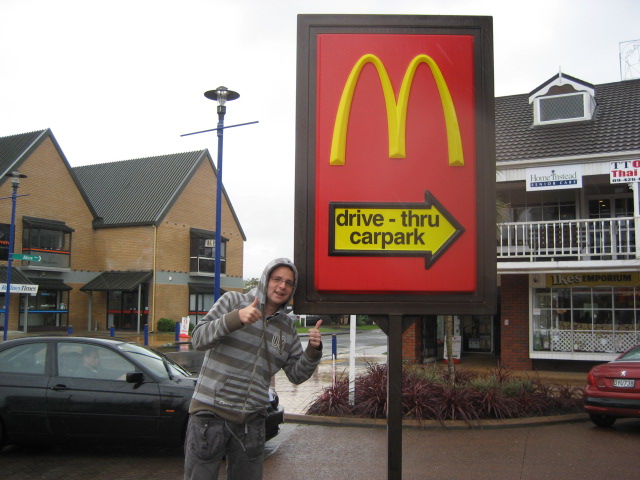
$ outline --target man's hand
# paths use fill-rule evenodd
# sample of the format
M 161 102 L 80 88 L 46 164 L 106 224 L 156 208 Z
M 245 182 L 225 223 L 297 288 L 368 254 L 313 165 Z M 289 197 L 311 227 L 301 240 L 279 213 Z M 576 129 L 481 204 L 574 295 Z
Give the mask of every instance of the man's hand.
M 320 327 L 323 321 L 320 319 L 313 328 L 309 329 L 309 343 L 313 348 L 318 349 L 321 345 L 321 340 Z
M 239 310 L 239 315 L 241 323 L 245 325 L 252 324 L 258 321 L 262 316 L 262 312 L 257 308 L 258 304 L 258 297 L 256 297 L 251 305 Z

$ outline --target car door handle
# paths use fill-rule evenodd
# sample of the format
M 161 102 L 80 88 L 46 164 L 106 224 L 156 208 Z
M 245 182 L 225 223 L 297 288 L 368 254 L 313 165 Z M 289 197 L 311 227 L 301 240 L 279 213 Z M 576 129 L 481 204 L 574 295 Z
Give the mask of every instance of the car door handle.
M 62 391 L 70 389 L 65 385 L 61 384 L 60 384 L 58 384 L 51 387 L 51 390 L 58 391 Z

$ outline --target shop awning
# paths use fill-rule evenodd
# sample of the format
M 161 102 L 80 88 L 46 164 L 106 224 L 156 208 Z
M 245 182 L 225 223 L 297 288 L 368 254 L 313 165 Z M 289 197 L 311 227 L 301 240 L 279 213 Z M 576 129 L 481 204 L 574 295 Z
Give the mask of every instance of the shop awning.
M 72 290 L 72 287 L 66 284 L 62 280 L 54 279 L 42 279 L 33 279 L 32 282 L 38 285 L 40 290 L 66 291 Z
M 47 219 L 28 217 L 24 216 L 22 219 L 24 225 L 35 228 L 40 228 L 44 229 L 61 231 L 68 232 L 74 232 L 75 230 L 65 224 L 65 222 Z
M 35 283 L 28 278 L 16 267 L 12 266 L 11 273 L 11 284 L 17 284 L 32 285 Z M 3 265 L 4 266 L 0 266 L 0 283 L 6 283 L 7 279 L 7 266 Z
M 213 282 L 209 283 L 204 283 L 190 282 L 188 283 L 189 289 L 189 294 L 205 294 L 209 293 L 214 294 L 214 286 Z M 220 289 L 220 295 L 226 293 L 225 289 Z
M 192 237 L 196 238 L 211 239 L 215 238 L 215 232 L 211 231 L 194 228 L 190 228 L 190 233 Z M 228 238 L 224 237 L 221 236 L 221 241 L 226 242 L 224 241 L 228 241 Z
M 82 291 L 108 291 L 112 290 L 129 291 L 136 290 L 140 284 L 147 282 L 152 276 L 152 271 L 131 271 L 121 272 L 111 271 L 102 273 L 79 289 Z

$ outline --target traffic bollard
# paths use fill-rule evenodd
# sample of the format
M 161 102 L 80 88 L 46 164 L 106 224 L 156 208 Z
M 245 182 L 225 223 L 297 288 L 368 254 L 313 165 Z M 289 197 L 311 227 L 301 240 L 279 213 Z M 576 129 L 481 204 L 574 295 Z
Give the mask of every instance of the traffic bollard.
M 148 346 L 149 342 L 149 331 L 148 326 L 146 323 L 144 326 L 144 345 L 147 346 Z
M 116 327 L 112 326 L 110 328 L 110 336 L 113 337 L 115 336 L 115 328 Z
M 67 329 L 67 333 L 68 335 L 72 335 L 73 333 L 73 327 L 69 325 Z
M 181 328 L 181 324 L 180 322 L 176 322 L 175 325 L 175 341 L 176 343 L 179 342 L 179 337 Z
M 332 357 L 335 359 L 337 359 L 337 338 L 336 334 L 332 334 Z

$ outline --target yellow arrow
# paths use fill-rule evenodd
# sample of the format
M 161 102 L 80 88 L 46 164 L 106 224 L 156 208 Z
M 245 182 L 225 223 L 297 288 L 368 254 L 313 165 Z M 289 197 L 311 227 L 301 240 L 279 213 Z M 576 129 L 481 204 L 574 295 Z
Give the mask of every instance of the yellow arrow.
M 427 190 L 425 196 L 425 203 L 364 203 L 334 202 L 330 204 L 330 256 L 425 256 L 425 268 L 429 268 L 465 230 Z

